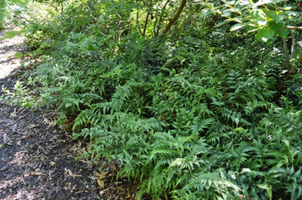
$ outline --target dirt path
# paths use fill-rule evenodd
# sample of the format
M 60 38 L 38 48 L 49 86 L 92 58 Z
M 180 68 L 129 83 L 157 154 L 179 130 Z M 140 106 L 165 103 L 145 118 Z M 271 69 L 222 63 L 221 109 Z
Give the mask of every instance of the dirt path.
M 19 36 L 18 36 L 13 39 L 8 39 L 0 40 L 0 79 L 2 79 L 9 75 L 12 71 L 19 67 L 21 63 L 20 60 L 21 59 L 17 59 L 13 56 L 16 52 L 24 50 L 23 49 L 22 45 L 24 38 Z M 4 32 L 3 31 L 1 32 L 0 30 L 0 37 L 4 36 Z
M 78 141 L 72 141 L 72 137 L 70 132 L 61 130 L 55 123 L 55 111 L 46 113 L 39 111 L 33 111 L 15 106 L 9 106 L 0 100 L 0 198 L 5 200 L 18 199 L 26 200 L 35 199 L 65 200 L 70 199 L 82 200 L 89 199 L 126 199 L 133 200 L 137 193 L 138 185 L 123 179 L 116 179 L 116 171 L 117 165 L 113 163 L 105 165 L 104 170 L 99 172 L 100 162 L 92 162 L 82 159 L 75 161 L 75 157 L 79 156 L 86 151 L 86 145 Z M 3 94 L 2 87 L 13 88 L 15 81 L 19 79 L 16 72 L 19 72 L 20 60 L 13 57 L 14 54 L 22 49 L 22 44 L 23 40 L 20 36 L 9 40 L 0 40 L 0 95 Z M 0 37 L 4 34 L 0 32 Z
M 18 107 L 13 107 L 0 102 L 0 199 L 24 199 L 24 200 L 37 199 L 101 199 L 99 192 L 92 177 L 96 170 L 93 165 L 86 161 L 80 162 L 75 162 L 75 157 L 80 155 L 83 150 L 80 143 L 74 143 L 71 139 L 71 133 L 61 130 L 55 123 L 54 112 L 44 113 L 41 111 L 33 111 Z M 19 78 L 15 75 L 21 63 L 19 59 L 15 58 L 13 55 L 25 47 L 22 47 L 23 37 L 14 37 L 16 38 L 0 40 L 0 94 L 3 87 L 13 88 L 14 82 Z M 4 34 L 1 31 L 0 37 Z

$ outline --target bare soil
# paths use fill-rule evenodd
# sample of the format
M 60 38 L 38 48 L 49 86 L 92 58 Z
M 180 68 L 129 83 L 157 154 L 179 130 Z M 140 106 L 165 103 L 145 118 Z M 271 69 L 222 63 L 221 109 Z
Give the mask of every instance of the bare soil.
M 0 199 L 10 200 L 15 199 L 27 200 L 38 199 L 64 200 L 69 199 L 85 200 L 88 199 L 117 199 L 135 199 L 139 188 L 139 184 L 122 178 L 116 178 L 117 174 L 118 162 L 107 163 L 100 169 L 105 160 L 93 161 L 80 158 L 76 161 L 75 157 L 79 157 L 87 150 L 87 144 L 82 141 L 76 141 L 72 140 L 72 133 L 58 126 L 55 121 L 56 117 L 56 111 L 51 111 L 35 110 L 27 109 L 17 106 L 12 106 L 7 103 L 0 100 Z M 4 93 L 3 87 L 13 91 L 15 82 L 19 80 L 22 75 L 26 70 L 26 66 L 19 70 L 22 61 L 12 56 L 18 52 L 24 51 L 23 37 L 16 37 L 12 39 L 0 40 L 0 95 Z M 4 34 L 0 31 L 0 37 Z M 149 199 L 147 196 L 143 199 Z

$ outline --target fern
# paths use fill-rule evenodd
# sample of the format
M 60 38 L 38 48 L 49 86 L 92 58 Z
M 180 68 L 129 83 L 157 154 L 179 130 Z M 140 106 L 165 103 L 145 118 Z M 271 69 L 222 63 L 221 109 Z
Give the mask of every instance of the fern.
M 302 154 L 300 149 L 302 136 L 302 129 L 300 105 L 301 94 L 301 74 L 297 74 L 293 81 L 286 82 L 288 87 L 281 98 L 275 98 L 276 89 L 283 85 L 282 60 L 277 40 L 269 47 L 257 43 L 250 34 L 240 36 L 220 28 L 214 30 L 205 28 L 207 19 L 202 20 L 200 15 L 193 16 L 184 12 L 185 19 L 176 24 L 168 37 L 151 37 L 152 30 L 147 28 L 145 36 L 141 37 L 139 30 L 141 22 L 133 21 L 137 3 L 125 1 L 100 3 L 88 7 L 91 3 L 80 3 L 67 5 L 67 9 L 52 22 L 36 24 L 29 29 L 28 42 L 39 47 L 48 39 L 56 50 L 47 56 L 31 75 L 30 87 L 34 88 L 40 95 L 36 104 L 53 106 L 61 117 L 73 121 L 74 138 L 85 138 L 90 140 L 91 144 L 85 156 L 93 160 L 103 156 L 110 160 L 117 159 L 120 164 L 119 175 L 140 180 L 142 185 L 138 196 L 149 193 L 155 198 L 190 199 L 240 199 L 244 196 L 255 199 L 272 198 L 297 199 L 301 198 L 301 170 Z M 26 105 L 33 105 L 33 99 L 19 98 L 27 94 L 27 88 L 19 85 L 17 94 L 14 98 Z M 148 9 L 150 17 L 161 11 L 150 7 L 150 11 L 144 3 L 141 12 Z M 146 26 L 151 25 L 156 29 L 159 24 L 157 20 L 150 20 Z M 188 3 L 188 7 L 199 11 L 199 6 Z M 189 26 L 183 21 L 197 23 L 196 27 Z M 189 28 L 185 32 L 176 30 L 183 26 Z M 122 35 L 123 31 L 129 29 L 128 35 Z

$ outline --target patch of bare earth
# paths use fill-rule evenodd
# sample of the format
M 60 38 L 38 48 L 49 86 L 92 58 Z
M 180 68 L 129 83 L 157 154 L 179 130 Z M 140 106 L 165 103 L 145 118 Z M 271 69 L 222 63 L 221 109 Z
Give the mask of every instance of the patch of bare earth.
M 21 63 L 20 59 L 15 58 L 14 55 L 15 53 L 20 52 L 24 49 L 24 45 L 23 47 L 22 45 L 24 41 L 24 37 L 20 36 L 17 36 L 13 39 L 6 39 L 0 40 L 0 79 L 2 79 L 9 75 L 11 72 L 18 68 L 21 64 Z M 0 32 L 0 37 L 4 36 L 4 31 Z
M 73 141 L 71 132 L 63 129 L 55 123 L 55 111 L 48 111 L 47 113 L 42 110 L 32 110 L 10 105 L 0 100 L 0 199 L 9 200 L 14 199 L 29 200 L 34 199 L 65 200 L 70 199 L 83 200 L 88 199 L 131 200 L 135 200 L 140 185 L 134 181 L 129 181 L 122 178 L 117 178 L 117 169 L 119 165 L 118 161 L 107 164 L 100 170 L 103 161 L 101 159 L 97 162 L 92 162 L 83 158 L 75 161 L 75 158 L 81 156 L 87 149 L 87 144 L 81 141 Z M 20 37 L 16 37 L 12 39 L 0 40 L 0 95 L 5 93 L 1 88 L 13 89 L 15 83 L 27 68 L 18 69 L 21 63 L 20 59 L 15 58 L 13 55 L 18 52 L 23 50 L 22 43 L 24 38 Z M 142 199 L 150 199 L 147 195 Z M 1 31 L 0 37 L 4 34 Z

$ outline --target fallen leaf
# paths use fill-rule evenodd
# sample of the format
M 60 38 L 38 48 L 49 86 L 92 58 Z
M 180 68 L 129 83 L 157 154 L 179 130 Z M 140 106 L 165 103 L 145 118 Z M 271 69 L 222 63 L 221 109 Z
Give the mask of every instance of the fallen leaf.
M 106 175 L 108 172 L 109 171 L 105 172 L 103 171 L 100 173 L 97 172 L 96 174 L 98 177 L 98 179 L 102 179 L 106 177 Z
M 70 193 L 72 193 L 75 189 L 77 185 L 76 185 L 71 189 Z
M 102 195 L 111 188 L 108 188 L 103 190 L 101 192 L 100 190 L 100 195 Z
M 29 129 L 33 129 L 34 128 L 39 127 L 39 124 L 31 124 L 29 127 Z
M 5 132 L 3 135 L 3 139 L 5 144 L 9 142 L 10 140 L 10 139 Z
M 17 124 L 14 124 L 12 127 L 12 132 L 16 132 Z
M 10 115 L 13 117 L 16 117 L 17 116 L 16 109 L 17 108 L 14 108 L 14 113 L 13 111 Z
M 29 137 L 29 135 L 24 135 L 26 136 L 22 136 L 18 139 L 20 140 L 25 139 Z
M 99 179 L 97 179 L 97 182 L 99 186 L 103 189 L 105 186 L 104 185 L 104 181 L 103 181 Z
M 121 191 L 125 191 L 125 188 L 124 188 L 120 186 L 116 186 L 115 189 Z
M 68 171 L 69 175 L 70 176 L 74 178 L 77 177 L 81 177 L 81 175 L 74 175 L 70 169 L 65 169 L 67 173 Z
M 47 175 L 41 172 L 31 172 L 31 175 L 36 176 L 40 176 Z

